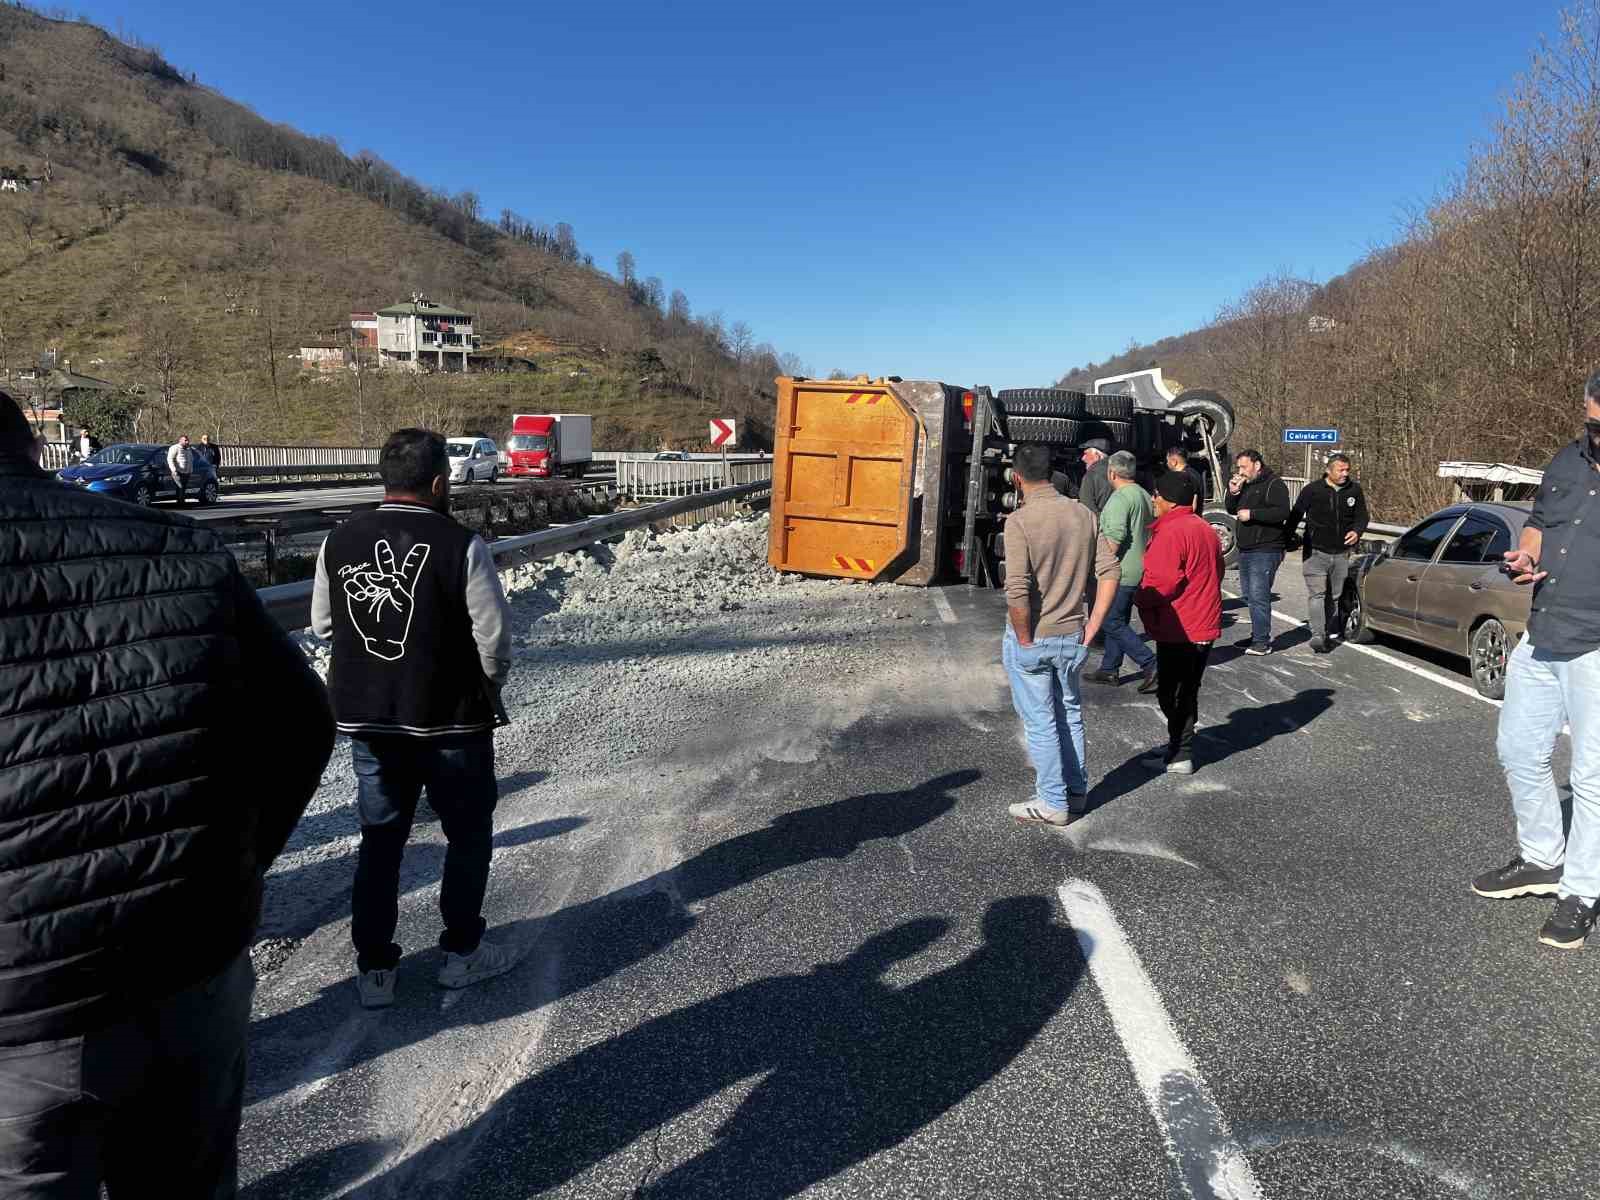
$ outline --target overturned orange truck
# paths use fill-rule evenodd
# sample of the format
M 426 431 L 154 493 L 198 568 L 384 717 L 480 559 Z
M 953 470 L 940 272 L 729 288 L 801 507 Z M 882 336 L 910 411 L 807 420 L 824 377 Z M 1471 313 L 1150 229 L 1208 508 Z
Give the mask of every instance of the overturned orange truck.
M 1077 449 L 1093 437 L 1131 451 L 1152 483 L 1168 447 L 1183 446 L 1208 482 L 1205 515 L 1232 559 L 1235 525 L 1222 506 L 1226 443 L 1235 419 L 1230 404 L 1214 392 L 1196 388 L 1173 395 L 1156 369 L 1097 380 L 1094 394 L 1058 388 L 1003 391 L 893 378 L 818 381 L 799 377 L 778 378 L 769 561 L 777 569 L 805 574 L 920 585 L 965 580 L 975 586 L 998 586 L 1003 578 L 1003 521 L 1020 500 L 1009 467 L 1014 444 L 1042 441 L 1055 449 L 1058 487 L 1074 495 L 1083 470 Z

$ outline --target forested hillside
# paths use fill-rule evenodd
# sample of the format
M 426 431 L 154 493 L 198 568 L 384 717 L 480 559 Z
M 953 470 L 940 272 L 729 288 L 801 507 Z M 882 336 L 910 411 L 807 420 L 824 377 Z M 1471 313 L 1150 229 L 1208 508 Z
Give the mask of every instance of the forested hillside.
M 9 381 L 53 348 L 77 370 L 129 388 L 117 399 L 145 437 L 206 428 L 226 440 L 354 440 L 367 442 L 395 422 L 417 420 L 444 427 L 493 426 L 514 409 L 594 411 L 603 445 L 693 444 L 705 439 L 707 416 L 739 415 L 762 437 L 770 426 L 772 378 L 795 364 L 716 312 L 695 316 L 686 295 L 641 272 L 626 252 L 609 275 L 586 256 L 570 223 L 507 212 L 486 215 L 470 189 L 448 195 L 411 181 L 368 150 L 349 154 L 336 145 L 269 122 L 214 91 L 151 47 L 127 43 L 86 22 L 48 18 L 23 5 L 0 5 L 0 179 L 21 180 L 19 190 L 0 190 L 0 381 Z M 343 336 L 349 312 L 406 300 L 413 291 L 476 313 L 486 346 L 509 338 L 519 349 L 535 346 L 536 373 L 463 378 L 376 372 L 305 376 L 293 356 L 301 343 Z
M 1456 179 L 1396 238 L 1341 276 L 1319 287 L 1281 274 L 1262 281 L 1219 311 L 1211 326 L 1066 373 L 1063 384 L 1078 387 L 1096 377 L 1156 365 L 1188 386 L 1214 386 L 1234 398 L 1243 426 L 1236 445 L 1256 444 L 1282 462 L 1281 429 L 1293 425 L 1336 426 L 1389 519 L 1423 513 L 1449 494 L 1436 475 L 1439 460 L 1501 461 L 1539 467 L 1581 428 L 1583 380 L 1600 365 L 1600 7 L 1588 0 L 1566 16 L 1560 38 L 1537 53 L 1487 138 Z

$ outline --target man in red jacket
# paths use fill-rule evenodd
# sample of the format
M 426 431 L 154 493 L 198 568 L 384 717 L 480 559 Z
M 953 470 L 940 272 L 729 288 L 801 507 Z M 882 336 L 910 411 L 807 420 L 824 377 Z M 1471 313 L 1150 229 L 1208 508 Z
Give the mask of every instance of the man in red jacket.
M 1220 542 L 1207 522 L 1192 509 L 1196 499 L 1193 481 L 1185 473 L 1173 471 L 1159 479 L 1154 504 L 1156 516 L 1145 552 L 1143 583 L 1135 598 L 1146 627 L 1157 643 L 1158 702 L 1168 721 L 1169 746 L 1142 760 L 1147 769 L 1182 774 L 1194 773 L 1191 747 L 1198 710 L 1198 695 L 1212 645 L 1220 634 L 1223 557 Z

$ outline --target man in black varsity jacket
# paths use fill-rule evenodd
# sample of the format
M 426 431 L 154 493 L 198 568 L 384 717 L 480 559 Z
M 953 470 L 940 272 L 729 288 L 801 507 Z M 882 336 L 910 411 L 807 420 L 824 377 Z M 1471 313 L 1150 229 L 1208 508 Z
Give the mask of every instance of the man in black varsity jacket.
M 437 982 L 456 989 L 502 974 L 515 964 L 511 952 L 484 941 L 481 908 L 488 876 L 496 798 L 492 729 L 504 720 L 498 697 L 511 660 L 507 606 L 491 554 L 482 538 L 449 517 L 450 468 L 443 436 L 423 429 L 402 429 L 389 437 L 379 457 L 386 496 L 382 505 L 339 526 L 325 541 L 318 561 L 312 612 L 314 632 L 333 643 L 329 685 L 338 730 L 351 738 L 362 834 L 354 885 L 352 935 L 358 958 L 358 995 L 365 1008 L 391 1005 L 402 948 L 393 941 L 398 919 L 399 869 L 422 789 L 449 841 L 439 902 L 445 926 L 439 942 L 447 957 Z

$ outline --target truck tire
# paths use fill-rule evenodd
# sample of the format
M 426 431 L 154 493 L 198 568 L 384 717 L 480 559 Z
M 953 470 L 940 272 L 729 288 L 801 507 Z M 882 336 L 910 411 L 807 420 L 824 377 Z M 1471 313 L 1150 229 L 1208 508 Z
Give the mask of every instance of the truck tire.
M 1087 424 L 1097 425 L 1105 431 L 1103 435 L 1111 441 L 1114 450 L 1131 450 L 1135 448 L 1133 423 L 1129 421 L 1107 420 L 1098 422 L 1087 422 Z
M 1085 437 L 1105 435 L 1085 431 L 1102 428 L 1097 424 L 1069 418 L 1024 416 L 1020 417 L 1008 417 L 1007 424 L 1011 441 L 1015 444 L 1033 442 L 1056 445 L 1078 446 Z
M 1062 389 L 1012 389 L 999 391 L 995 397 L 1007 418 L 1014 416 L 1077 418 L 1085 415 L 1085 394 L 1078 391 Z
M 1093 394 L 1085 397 L 1085 411 L 1091 416 L 1114 421 L 1130 422 L 1134 419 L 1135 402 L 1133 397 L 1113 394 Z
M 1184 418 L 1200 415 L 1210 425 L 1210 434 L 1213 444 L 1219 447 L 1228 442 L 1235 427 L 1235 415 L 1231 404 L 1217 392 L 1205 389 L 1189 389 L 1179 394 L 1169 410 Z
M 1221 509 L 1211 509 L 1203 512 L 1202 516 L 1212 528 L 1223 548 L 1225 566 L 1233 566 L 1237 557 L 1237 518 Z

